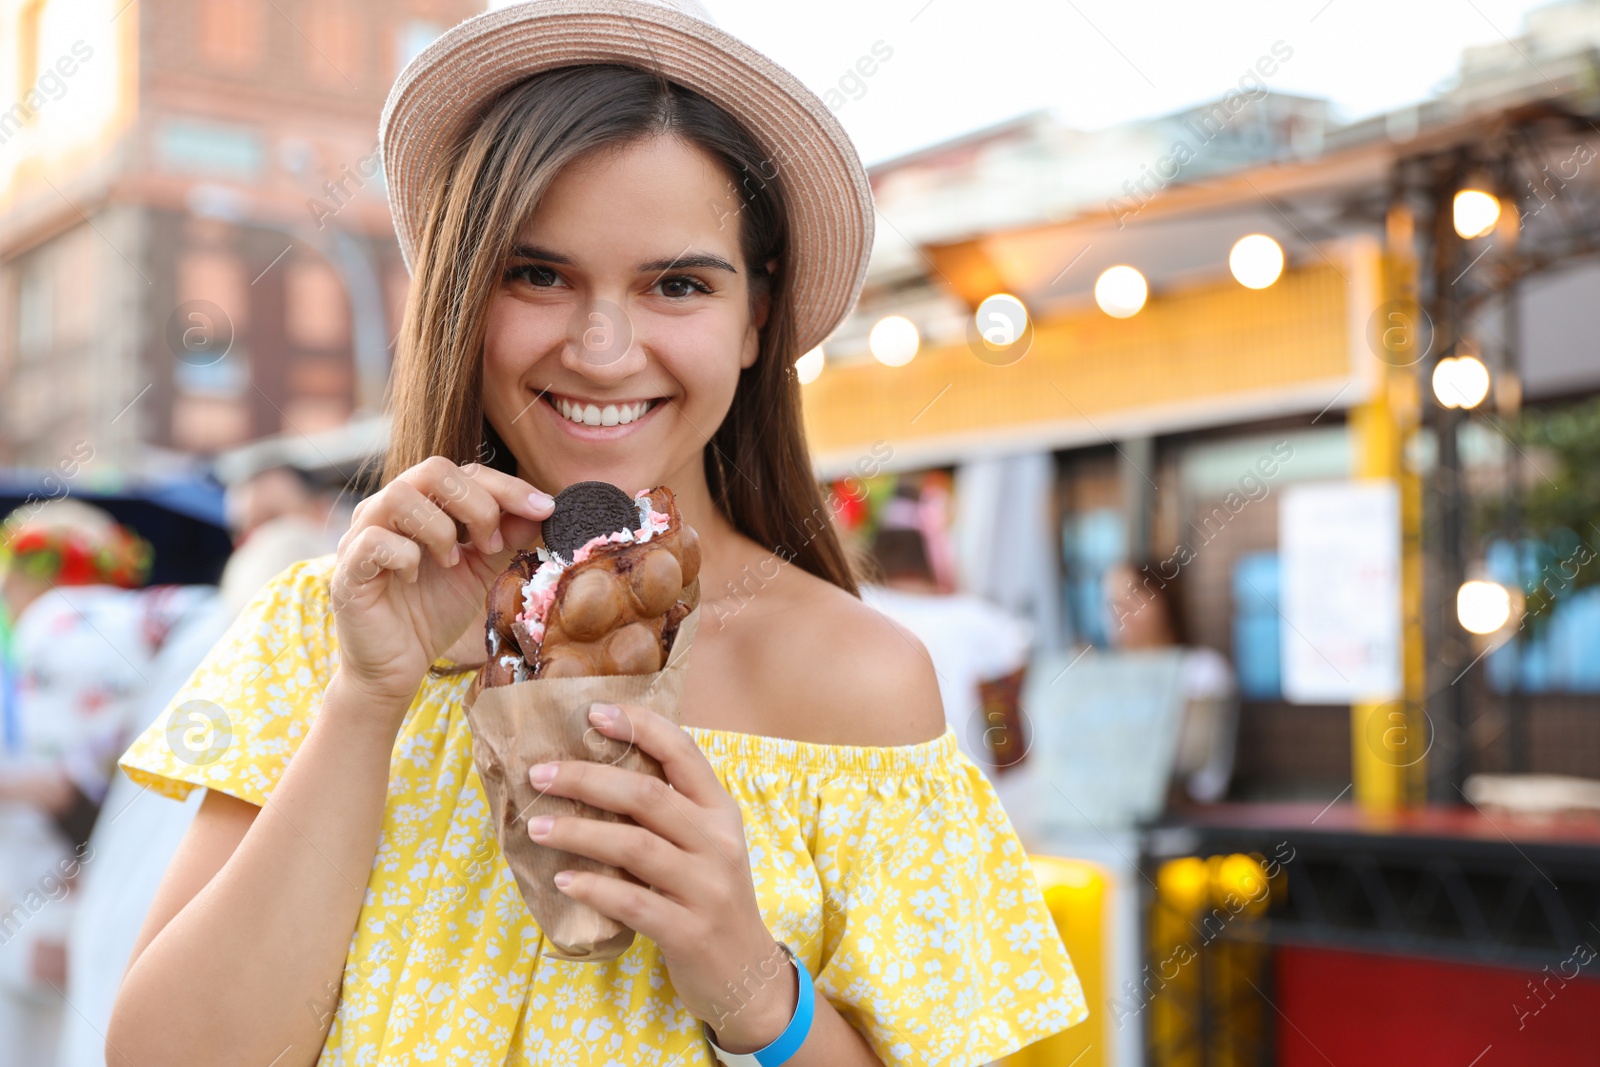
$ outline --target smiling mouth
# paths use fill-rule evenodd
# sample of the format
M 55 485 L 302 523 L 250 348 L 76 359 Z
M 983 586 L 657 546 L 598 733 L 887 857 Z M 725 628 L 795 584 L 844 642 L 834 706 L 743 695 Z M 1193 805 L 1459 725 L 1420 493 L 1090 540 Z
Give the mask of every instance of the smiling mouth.
M 607 426 L 626 425 L 642 418 L 660 402 L 660 397 L 646 400 L 601 404 L 571 398 L 547 392 L 544 398 L 563 418 L 577 424 L 591 426 Z

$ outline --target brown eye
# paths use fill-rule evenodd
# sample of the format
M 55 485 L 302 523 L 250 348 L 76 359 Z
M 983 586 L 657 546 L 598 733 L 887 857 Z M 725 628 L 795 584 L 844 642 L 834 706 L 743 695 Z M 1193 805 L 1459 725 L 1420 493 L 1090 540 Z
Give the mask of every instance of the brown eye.
M 510 267 L 505 274 L 505 281 L 522 281 L 534 287 L 553 287 L 559 280 L 559 276 L 550 268 L 535 264 L 524 264 Z
M 685 299 L 697 291 L 709 295 L 713 290 L 708 285 L 696 277 L 686 276 L 669 276 L 658 283 L 658 288 L 662 291 L 662 295 L 675 300 L 681 300 Z

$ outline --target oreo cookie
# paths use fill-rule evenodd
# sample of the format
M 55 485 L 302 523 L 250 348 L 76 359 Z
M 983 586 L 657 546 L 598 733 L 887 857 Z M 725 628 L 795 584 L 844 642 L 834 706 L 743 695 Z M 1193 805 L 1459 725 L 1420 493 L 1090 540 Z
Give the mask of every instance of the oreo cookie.
M 577 550 L 594 538 L 627 529 L 637 531 L 640 526 L 638 507 L 633 499 L 615 485 L 599 481 L 585 481 L 572 484 L 556 495 L 553 514 L 543 522 L 543 537 L 546 548 L 560 555 L 563 560 L 570 563 Z

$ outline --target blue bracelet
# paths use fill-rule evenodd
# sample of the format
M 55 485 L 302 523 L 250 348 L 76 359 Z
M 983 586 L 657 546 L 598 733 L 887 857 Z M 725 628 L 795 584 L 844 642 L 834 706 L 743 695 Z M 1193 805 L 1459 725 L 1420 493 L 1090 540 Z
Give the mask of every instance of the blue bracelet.
M 727 1067 L 781 1067 L 797 1052 L 809 1034 L 814 1014 L 814 986 L 808 970 L 790 946 L 782 942 L 778 942 L 796 968 L 798 984 L 798 997 L 795 1012 L 783 1032 L 768 1045 L 752 1053 L 737 1054 L 722 1050 L 716 1043 L 708 1024 L 702 1023 L 704 1033 L 716 1056 Z

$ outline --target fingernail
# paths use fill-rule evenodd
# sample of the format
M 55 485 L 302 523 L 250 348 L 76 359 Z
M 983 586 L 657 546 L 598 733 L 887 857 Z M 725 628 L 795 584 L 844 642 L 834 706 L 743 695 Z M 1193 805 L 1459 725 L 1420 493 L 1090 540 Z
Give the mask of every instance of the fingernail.
M 537 511 L 546 511 L 553 508 L 554 499 L 549 494 L 535 490 L 529 494 L 528 500 L 531 508 Z
M 540 816 L 529 820 L 527 825 L 530 835 L 534 837 L 543 837 L 549 833 L 553 825 L 553 816 Z
M 613 725 L 620 713 L 620 708 L 612 704 L 593 704 L 588 715 L 589 719 L 594 726 L 603 727 Z
M 556 775 L 557 768 L 555 763 L 542 763 L 531 768 L 529 773 L 531 783 L 536 787 L 544 787 L 550 784 Z
M 460 560 L 460 548 L 458 544 L 452 547 L 448 561 L 449 566 L 454 566 L 458 564 Z
M 488 549 L 490 554 L 494 554 L 500 552 L 504 546 L 503 536 L 497 528 L 492 531 L 488 541 Z
M 572 873 L 569 871 L 561 871 L 556 874 L 553 879 L 555 885 L 559 888 L 565 888 L 572 882 Z

